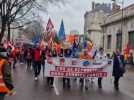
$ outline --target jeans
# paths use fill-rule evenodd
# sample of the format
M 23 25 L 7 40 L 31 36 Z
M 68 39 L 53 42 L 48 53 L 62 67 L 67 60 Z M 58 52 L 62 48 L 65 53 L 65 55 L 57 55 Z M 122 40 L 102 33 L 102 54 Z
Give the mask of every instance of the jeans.
M 41 63 L 38 61 L 34 61 L 33 67 L 35 76 L 36 77 L 40 74 L 41 68 Z
M 16 58 L 15 58 L 13 62 L 13 68 L 17 67 L 16 66 L 17 61 Z

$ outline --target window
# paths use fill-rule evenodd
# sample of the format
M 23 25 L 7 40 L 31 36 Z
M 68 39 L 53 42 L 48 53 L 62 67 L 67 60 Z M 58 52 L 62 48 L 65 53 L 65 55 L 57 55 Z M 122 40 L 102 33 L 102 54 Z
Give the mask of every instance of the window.
M 122 33 L 118 33 L 117 35 L 116 42 L 116 49 L 119 49 L 121 52 L 122 48 Z
M 134 32 L 130 32 L 129 35 L 129 39 L 132 49 L 134 49 Z
M 113 36 L 109 35 L 107 37 L 107 49 L 111 49 L 111 45 L 112 37 Z

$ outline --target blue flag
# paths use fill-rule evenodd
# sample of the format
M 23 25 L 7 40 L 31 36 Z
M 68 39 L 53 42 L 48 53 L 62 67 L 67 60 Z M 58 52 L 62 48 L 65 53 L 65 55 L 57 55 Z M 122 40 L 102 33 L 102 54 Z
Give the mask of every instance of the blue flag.
M 97 50 L 94 46 L 92 50 L 93 51 L 91 51 L 93 59 L 94 59 L 97 53 Z
M 78 49 L 79 51 L 78 46 L 75 41 L 72 46 L 72 56 L 76 58 L 78 57 Z
M 64 26 L 63 20 L 62 20 L 59 32 L 58 34 L 59 40 L 64 41 L 66 39 Z
M 32 41 L 35 45 L 36 44 L 40 42 L 40 34 L 37 34 L 33 37 Z

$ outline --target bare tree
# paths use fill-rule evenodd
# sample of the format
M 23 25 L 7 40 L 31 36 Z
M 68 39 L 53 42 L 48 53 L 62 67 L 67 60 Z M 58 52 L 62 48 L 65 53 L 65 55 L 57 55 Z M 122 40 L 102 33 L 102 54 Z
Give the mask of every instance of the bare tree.
M 8 37 L 9 40 L 10 38 L 10 26 L 14 21 L 16 18 L 16 17 L 20 16 L 18 17 L 22 17 L 18 14 L 24 7 L 28 7 L 29 9 L 24 12 L 26 12 L 30 9 L 29 7 L 31 6 L 32 7 L 34 0 L 1 0 L 0 3 L 0 10 L 1 24 L 0 40 L 0 42 L 1 42 L 5 32 L 8 27 L 8 34 L 9 32 Z
M 25 18 L 24 16 L 29 12 L 31 11 L 31 9 L 35 8 L 45 12 L 47 12 L 47 5 L 50 3 L 57 4 L 57 2 L 62 2 L 64 5 L 65 1 L 66 0 L 0 0 L 0 17 L 1 17 L 0 19 L 1 23 L 0 21 L 1 26 L 0 24 L 1 29 L 0 34 L 0 42 L 1 42 L 6 30 L 8 30 L 8 40 L 10 40 L 10 29 L 12 24 L 16 22 L 21 22 L 21 24 L 23 20 L 25 23 Z M 22 25 L 20 26 L 15 27 L 18 28 L 22 26 L 24 25 Z M 26 23 L 30 23 L 28 22 L 26 22 Z

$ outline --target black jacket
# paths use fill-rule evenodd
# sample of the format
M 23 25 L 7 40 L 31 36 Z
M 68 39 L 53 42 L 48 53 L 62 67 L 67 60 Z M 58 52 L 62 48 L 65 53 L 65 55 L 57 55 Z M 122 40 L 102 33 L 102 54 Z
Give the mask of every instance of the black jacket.
M 124 67 L 125 67 L 124 64 L 122 56 L 120 56 L 121 61 L 123 65 L 124 66 L 121 66 L 120 62 L 117 55 L 115 53 L 113 56 L 113 76 L 116 77 L 122 77 L 124 72 L 123 71 L 122 67 Z

